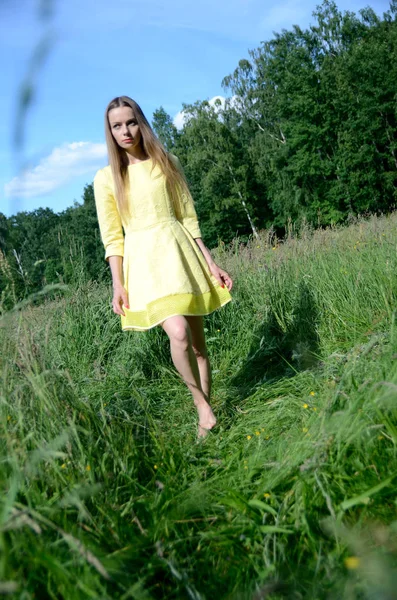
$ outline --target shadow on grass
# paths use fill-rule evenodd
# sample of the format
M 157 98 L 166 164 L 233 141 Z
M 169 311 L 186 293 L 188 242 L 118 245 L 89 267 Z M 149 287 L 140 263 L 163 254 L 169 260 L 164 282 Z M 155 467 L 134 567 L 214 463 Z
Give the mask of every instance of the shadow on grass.
M 288 316 L 283 315 L 283 324 L 272 309 L 267 320 L 260 324 L 254 333 L 253 340 L 247 356 L 236 375 L 230 380 L 237 393 L 237 399 L 241 400 L 248 396 L 259 383 L 272 383 L 282 378 L 294 376 L 297 372 L 312 368 L 318 364 L 319 337 L 317 331 L 318 319 L 318 312 L 313 294 L 305 281 L 301 281 L 295 293 L 295 298 Z

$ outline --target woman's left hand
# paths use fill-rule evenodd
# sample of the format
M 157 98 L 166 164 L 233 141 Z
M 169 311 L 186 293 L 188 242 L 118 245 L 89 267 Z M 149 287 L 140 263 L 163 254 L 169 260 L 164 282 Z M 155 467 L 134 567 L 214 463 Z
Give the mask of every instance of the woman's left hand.
M 230 292 L 231 288 L 232 290 L 233 282 L 231 278 L 227 272 L 222 269 L 215 263 L 214 263 L 208 267 L 211 274 L 215 277 L 222 287 L 226 286 Z

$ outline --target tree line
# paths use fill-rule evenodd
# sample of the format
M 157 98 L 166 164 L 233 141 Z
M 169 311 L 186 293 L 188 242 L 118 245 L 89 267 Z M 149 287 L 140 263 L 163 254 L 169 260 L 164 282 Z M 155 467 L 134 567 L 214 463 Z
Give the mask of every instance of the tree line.
M 277 34 L 250 52 L 222 82 L 227 101 L 199 101 L 183 106 L 184 126 L 178 130 L 162 106 L 153 113 L 152 126 L 165 147 L 181 159 L 194 198 L 205 243 L 211 248 L 221 240 L 227 243 L 237 235 L 243 240 L 272 225 L 280 234 L 291 221 L 299 225 L 303 220 L 319 227 L 342 222 L 350 215 L 389 212 L 395 208 L 397 191 L 397 0 L 392 0 L 388 11 L 379 17 L 369 6 L 357 12 L 341 12 L 333 1 L 326 0 L 313 12 L 314 24 L 306 29 L 296 26 Z M 82 202 L 58 214 L 46 208 L 7 217 L 0 213 L 0 309 L 5 310 L 23 298 L 48 284 L 60 282 L 71 283 L 79 274 L 95 279 L 106 277 L 107 271 L 98 229 L 92 185 L 88 183 L 83 190 Z

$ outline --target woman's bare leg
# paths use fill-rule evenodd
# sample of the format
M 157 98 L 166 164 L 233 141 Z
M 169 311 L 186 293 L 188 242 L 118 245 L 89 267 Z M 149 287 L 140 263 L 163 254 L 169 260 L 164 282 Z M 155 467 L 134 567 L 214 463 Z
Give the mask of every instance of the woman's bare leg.
M 185 316 L 190 326 L 192 337 L 192 343 L 193 349 L 196 355 L 200 376 L 201 386 L 206 398 L 207 402 L 210 403 L 211 390 L 212 384 L 212 377 L 211 368 L 206 345 L 204 329 L 204 321 L 202 316 Z
M 207 400 L 208 386 L 209 378 L 203 370 L 204 379 L 207 386 L 207 394 L 203 390 L 200 377 L 200 372 L 195 350 L 194 350 L 192 341 L 192 331 L 186 317 L 182 316 L 174 316 L 165 320 L 161 325 L 166 332 L 170 340 L 171 357 L 176 368 L 182 377 L 192 394 L 194 402 L 198 412 L 199 420 L 199 437 L 203 436 L 216 424 L 216 420 L 211 408 Z

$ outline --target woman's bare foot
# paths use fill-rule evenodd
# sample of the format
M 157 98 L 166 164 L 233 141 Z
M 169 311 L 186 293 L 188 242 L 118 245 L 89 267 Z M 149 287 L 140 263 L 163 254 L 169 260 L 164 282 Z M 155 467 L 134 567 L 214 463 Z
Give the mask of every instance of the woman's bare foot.
M 209 404 L 205 400 L 199 404 L 195 405 L 197 409 L 199 418 L 198 433 L 198 437 L 205 437 L 208 433 L 208 431 L 214 427 L 217 422 L 212 410 Z

